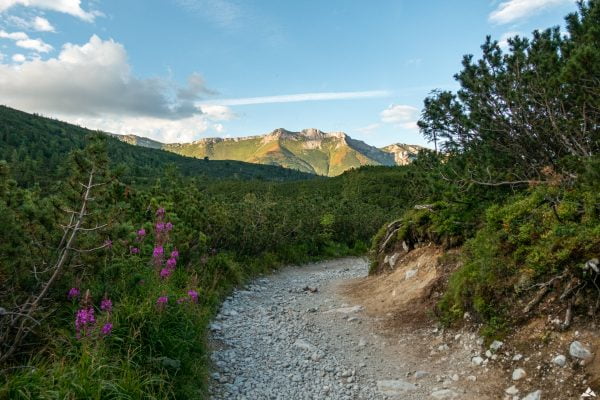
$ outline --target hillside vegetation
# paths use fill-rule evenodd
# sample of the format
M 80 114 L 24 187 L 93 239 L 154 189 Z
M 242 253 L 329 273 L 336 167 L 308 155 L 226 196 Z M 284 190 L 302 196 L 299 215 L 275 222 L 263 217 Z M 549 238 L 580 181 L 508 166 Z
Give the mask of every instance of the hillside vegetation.
M 500 336 L 538 313 L 538 305 L 547 299 L 546 312 L 561 316 L 558 330 L 595 319 L 599 310 L 600 298 L 598 283 L 600 248 L 600 58 L 600 1 L 580 2 L 578 12 L 566 17 L 567 35 L 556 28 L 533 32 L 532 39 L 516 37 L 509 40 L 509 50 L 505 52 L 489 37 L 482 47 L 482 57 L 464 56 L 462 70 L 454 76 L 462 87 L 455 93 L 439 90 L 426 99 L 419 126 L 429 139 L 438 141 L 444 153 L 432 157 L 429 171 L 440 179 L 430 184 L 433 195 L 413 209 L 401 214 L 399 219 L 383 227 L 373 241 L 373 274 L 389 268 L 384 256 L 432 242 L 462 249 L 435 312 L 446 323 L 458 322 L 466 313 L 484 325 L 483 334 Z
M 0 105 L 0 160 L 6 160 L 11 166 L 13 176 L 21 185 L 30 186 L 35 183 L 46 186 L 68 175 L 63 162 L 71 151 L 85 147 L 87 136 L 97 133 L 93 131 L 59 121 L 29 114 Z M 155 177 L 161 175 L 165 168 L 172 166 L 185 176 L 216 178 L 283 180 L 308 179 L 313 175 L 273 166 L 256 165 L 237 161 L 207 161 L 178 156 L 167 151 L 133 146 L 108 135 L 106 143 L 111 165 L 120 171 L 122 181 L 128 183 L 152 182 Z

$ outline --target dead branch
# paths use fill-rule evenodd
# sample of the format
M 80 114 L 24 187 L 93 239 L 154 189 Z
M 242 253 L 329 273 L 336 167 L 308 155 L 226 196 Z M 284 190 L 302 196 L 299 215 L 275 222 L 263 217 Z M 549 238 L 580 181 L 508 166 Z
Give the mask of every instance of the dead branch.
M 95 168 L 92 166 L 89 176 L 87 185 L 82 184 L 86 189 L 83 195 L 80 209 L 78 214 L 72 214 L 72 221 L 75 220 L 75 223 L 71 229 L 67 229 L 64 236 L 68 238 L 62 247 L 58 247 L 58 258 L 54 266 L 54 271 L 37 296 L 34 296 L 30 304 L 26 305 L 21 305 L 19 312 L 11 314 L 20 317 L 20 324 L 9 348 L 4 354 L 0 354 L 0 363 L 9 358 L 16 350 L 25 336 L 29 333 L 30 329 L 27 325 L 27 321 L 34 320 L 33 315 L 37 310 L 41 302 L 47 294 L 50 288 L 59 276 L 68 259 L 75 240 L 85 217 L 89 198 L 90 198 L 91 190 L 94 186 L 93 181 L 95 174 Z M 19 319 L 17 319 L 10 325 L 14 326 L 18 323 Z M 63 244 L 63 239 L 60 243 Z
M 537 306 L 548 292 L 549 290 L 549 286 L 543 286 L 536 294 L 534 298 L 529 302 L 523 310 L 523 313 L 527 314 L 528 313 L 536 306 Z

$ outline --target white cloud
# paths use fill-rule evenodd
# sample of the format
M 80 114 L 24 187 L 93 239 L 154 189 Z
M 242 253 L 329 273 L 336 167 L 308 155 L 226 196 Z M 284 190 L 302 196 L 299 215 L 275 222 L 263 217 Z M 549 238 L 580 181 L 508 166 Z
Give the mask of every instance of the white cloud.
M 213 124 L 212 127 L 217 133 L 222 134 L 225 130 L 224 126 L 221 124 Z
M 236 116 L 235 114 L 229 107 L 221 105 L 216 105 L 204 104 L 200 106 L 201 111 L 210 119 L 214 121 L 226 121 L 234 119 Z
M 506 24 L 538 13 L 545 9 L 565 4 L 573 3 L 576 0 L 504 0 L 489 16 L 489 20 L 494 23 L 501 24 Z
M 14 54 L 11 58 L 13 62 L 17 63 L 21 63 L 25 62 L 26 58 L 23 54 Z
M 211 104 L 232 106 L 239 105 L 246 105 L 293 102 L 318 101 L 333 100 L 345 100 L 370 98 L 387 97 L 391 95 L 390 91 L 378 90 L 372 91 L 340 92 L 328 92 L 308 93 L 284 95 L 269 96 L 245 98 L 227 99 L 212 101 Z M 201 104 L 206 106 L 207 103 Z
M 193 103 L 206 90 L 196 82 L 195 86 L 178 90 L 165 80 L 157 78 L 140 79 L 132 75 L 126 52 L 122 45 L 112 40 L 105 41 L 94 35 L 85 45 L 65 44 L 58 57 L 45 60 L 33 60 L 24 63 L 17 68 L 6 64 L 0 64 L 0 102 L 25 110 L 40 112 L 76 115 L 100 116 L 105 114 L 135 116 L 147 116 L 171 120 L 181 119 L 202 113 Z M 180 97 L 179 93 L 185 93 L 185 98 Z
M 22 32 L 17 32 L 9 33 L 2 30 L 0 33 L 0 38 L 10 39 L 15 41 L 16 46 L 37 52 L 46 53 L 52 50 L 53 48 L 52 46 L 44 42 L 40 39 L 31 39 L 26 33 Z
M 27 34 L 23 32 L 14 32 L 10 33 L 3 30 L 0 30 L 0 38 L 3 38 L 13 40 L 26 40 L 29 38 Z
M 198 115 L 178 120 L 168 120 L 159 118 L 149 117 L 116 116 L 104 117 L 75 117 L 68 115 L 54 114 L 53 116 L 90 129 L 96 129 L 108 132 L 123 134 L 133 134 L 153 139 L 165 143 L 188 143 L 198 139 L 202 134 L 210 129 L 210 125 L 207 119 L 202 115 Z
M 39 39 L 26 39 L 24 40 L 18 40 L 15 44 L 19 47 L 43 53 L 47 53 L 53 49 L 53 47 Z
M 40 32 L 55 32 L 55 29 L 49 21 L 43 17 L 37 16 L 31 20 L 27 20 L 16 16 L 9 16 L 5 19 L 11 24 L 21 29 L 30 30 L 34 30 Z
M 499 47 L 504 51 L 508 51 L 509 47 L 508 39 L 512 38 L 516 36 L 522 36 L 521 32 L 511 31 L 503 34 L 498 42 Z
M 0 13 L 1 13 L 17 5 L 28 7 L 48 10 L 68 14 L 88 22 L 92 22 L 100 13 L 96 11 L 86 11 L 81 8 L 81 0 L 0 0 Z
M 56 30 L 55 29 L 50 22 L 46 19 L 42 17 L 36 16 L 32 22 L 32 26 L 36 31 L 45 32 L 53 32 Z
M 143 79 L 133 75 L 123 46 L 112 40 L 103 40 L 94 35 L 85 45 L 65 44 L 56 58 L 42 60 L 32 55 L 28 61 L 23 54 L 15 54 L 11 60 L 19 65 L 0 64 L 0 103 L 30 112 L 37 112 L 87 127 L 118 133 L 130 133 L 155 139 L 164 142 L 191 142 L 211 128 L 219 132 L 224 131 L 224 126 L 212 122 L 234 118 L 234 114 L 225 106 L 206 107 L 206 116 L 196 104 L 201 94 L 210 93 L 199 74 L 192 74 L 185 88 L 176 87 L 166 79 L 154 78 Z M 3 32 L 3 36 L 23 37 Z
M 413 106 L 405 105 L 395 105 L 391 104 L 387 109 L 383 110 L 380 114 L 382 122 L 387 123 L 396 124 L 401 127 L 407 129 L 413 130 L 418 128 L 416 123 L 418 119 L 418 114 L 419 110 Z

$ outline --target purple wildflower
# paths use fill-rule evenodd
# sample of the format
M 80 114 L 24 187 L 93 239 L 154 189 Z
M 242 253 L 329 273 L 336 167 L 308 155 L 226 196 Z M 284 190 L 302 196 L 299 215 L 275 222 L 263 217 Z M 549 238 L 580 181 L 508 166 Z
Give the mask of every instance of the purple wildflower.
M 112 310 L 112 301 L 109 299 L 106 298 L 101 301 L 101 305 L 100 307 L 102 311 L 111 312 Z
M 74 287 L 72 287 L 69 291 L 67 296 L 69 300 L 71 300 L 79 297 L 80 293 L 80 291 L 78 288 Z
M 79 339 L 83 332 L 84 336 L 86 332 L 86 328 L 91 327 L 95 322 L 94 310 L 91 306 L 87 308 L 83 308 L 78 310 L 76 314 L 75 322 L 76 334 Z
M 177 262 L 175 258 L 169 258 L 166 263 L 167 268 L 172 269 L 170 270 L 175 269 L 176 264 Z
M 160 296 L 159 298 L 158 296 L 157 302 L 156 302 L 159 309 L 163 309 L 167 305 L 168 301 L 168 297 L 166 296 Z
M 139 248 L 135 247 L 130 247 L 130 253 L 133 254 L 139 254 L 140 252 Z
M 146 234 L 146 232 L 144 228 L 142 228 L 137 231 L 137 236 L 141 238 L 142 236 L 143 238 Z
M 179 253 L 176 249 L 171 252 L 171 258 L 177 259 L 179 257 Z
M 167 231 L 171 231 L 173 228 L 173 224 L 171 222 L 167 222 L 165 225 L 165 230 Z
M 165 229 L 165 224 L 162 222 L 157 222 L 155 226 L 156 231 L 159 233 L 163 232 Z
M 109 322 L 105 324 L 104 324 L 102 328 L 101 329 L 101 333 L 106 336 L 110 335 L 113 327 L 113 324 Z
M 161 207 L 162 208 L 160 208 L 156 211 L 156 215 L 160 217 L 160 216 L 164 216 L 165 214 L 165 209 Z
M 153 251 L 153 257 L 156 258 L 160 258 L 163 256 L 164 252 L 163 246 L 156 246 Z
M 168 268 L 162 268 L 160 272 L 160 277 L 162 278 L 166 278 L 170 276 L 172 272 L 172 270 Z
M 188 292 L 188 296 L 190 297 L 192 301 L 196 303 L 198 300 L 198 292 L 194 290 L 189 290 Z

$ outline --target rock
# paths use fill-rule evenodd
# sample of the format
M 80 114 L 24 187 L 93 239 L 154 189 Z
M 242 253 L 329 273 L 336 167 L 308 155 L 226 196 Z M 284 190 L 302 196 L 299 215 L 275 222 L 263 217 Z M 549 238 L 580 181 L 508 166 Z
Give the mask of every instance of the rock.
M 523 396 L 522 400 L 541 400 L 541 390 L 537 390 L 528 394 L 524 397 Z
M 335 312 L 339 313 L 346 314 L 354 313 L 362 311 L 363 307 L 360 305 L 355 305 L 357 306 L 347 307 L 343 307 L 330 310 L 329 310 L 324 313 L 330 313 Z
M 211 374 L 211 378 L 217 381 L 219 381 L 220 377 L 221 377 L 219 373 L 217 372 Z
M 476 356 L 471 359 L 471 361 L 472 363 L 479 366 L 483 364 L 484 360 L 483 358 L 479 356 Z
M 414 378 L 416 379 L 420 379 L 425 377 L 429 375 L 429 372 L 425 371 L 416 371 L 414 374 Z
M 377 387 L 380 393 L 389 396 L 395 396 L 400 395 L 406 392 L 417 390 L 417 386 L 411 383 L 400 380 L 382 380 L 377 382 Z
M 398 253 L 396 253 L 390 257 L 389 260 L 389 265 L 393 268 L 394 268 L 397 260 L 400 254 Z
M 580 359 L 587 360 L 592 359 L 593 355 L 590 350 L 586 348 L 583 344 L 578 341 L 573 341 L 575 342 L 572 342 L 569 349 L 569 353 L 572 357 Z
M 358 347 L 365 347 L 367 344 L 367 342 L 362 338 L 361 338 L 358 343 Z
M 220 324 L 216 323 L 211 323 L 210 326 L 210 330 L 214 332 L 220 331 L 222 330 L 222 326 Z
M 466 377 L 467 382 L 468 381 L 475 382 L 477 379 L 477 377 L 473 375 L 470 375 Z
M 449 348 L 450 347 L 446 344 L 441 344 L 443 345 L 438 346 L 438 351 L 442 352 L 443 351 L 447 351 Z
M 519 389 L 517 389 L 515 385 L 514 385 L 510 387 L 506 389 L 505 388 L 505 393 L 509 395 L 517 395 L 519 393 Z
M 515 361 L 519 361 L 523 358 L 522 354 L 517 354 L 513 356 L 512 360 Z
M 596 274 L 600 273 L 600 269 L 599 267 L 600 261 L 598 258 L 594 258 L 587 261 L 584 266 L 584 269 L 592 269 Z
M 517 381 L 524 378 L 527 375 L 524 369 L 520 368 L 518 368 L 514 370 L 512 374 L 512 380 Z
M 552 359 L 552 363 L 560 367 L 564 367 L 566 363 L 566 357 L 563 355 L 558 355 Z
M 431 396 L 437 399 L 453 399 L 458 398 L 458 393 L 450 389 L 441 389 L 443 390 L 438 390 L 431 393 Z
M 492 353 L 490 350 L 487 350 L 485 353 L 486 357 L 491 358 L 493 354 Z
M 495 352 L 499 350 L 503 345 L 504 343 L 500 341 L 496 340 L 494 340 L 489 347 L 491 351 Z
M 405 272 L 405 280 L 406 280 L 410 279 L 417 275 L 415 274 L 419 271 L 412 269 Z
M 351 370 L 344 370 L 340 375 L 340 377 L 345 378 L 351 377 L 353 374 Z
M 307 351 L 314 352 L 317 350 L 315 346 L 308 342 L 302 339 L 297 339 L 293 344 L 293 346 Z

